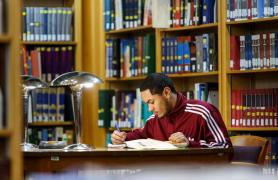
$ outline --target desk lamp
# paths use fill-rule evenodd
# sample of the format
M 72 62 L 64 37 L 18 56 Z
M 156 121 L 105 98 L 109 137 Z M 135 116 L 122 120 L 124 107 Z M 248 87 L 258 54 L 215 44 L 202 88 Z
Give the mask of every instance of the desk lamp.
M 51 86 L 69 86 L 72 92 L 72 97 L 74 116 L 74 120 L 76 136 L 76 144 L 73 144 L 68 146 L 63 149 L 65 150 L 89 150 L 93 149 L 88 145 L 81 142 L 81 132 L 82 124 L 81 120 L 82 104 L 82 89 L 85 88 L 89 88 L 93 86 L 95 84 L 103 82 L 101 79 L 94 75 L 86 72 L 80 72 L 76 71 L 72 72 L 64 73 L 56 78 L 51 82 Z
M 35 145 L 27 142 L 28 130 L 28 102 L 31 91 L 38 88 L 43 88 L 48 87 L 48 84 L 37 78 L 32 76 L 26 75 L 21 75 L 22 83 L 22 88 L 23 106 L 23 111 L 24 129 L 24 141 L 21 145 L 23 151 L 26 151 L 38 148 Z

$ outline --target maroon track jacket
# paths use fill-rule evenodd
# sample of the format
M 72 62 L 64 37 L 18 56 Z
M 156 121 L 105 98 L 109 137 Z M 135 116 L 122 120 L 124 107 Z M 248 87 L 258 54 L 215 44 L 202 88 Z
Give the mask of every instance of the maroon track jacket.
M 177 102 L 175 108 L 162 118 L 158 118 L 158 117 L 154 115 L 150 116 L 146 123 L 145 127 L 141 129 L 136 129 L 131 132 L 127 133 L 126 141 L 135 139 L 150 138 L 165 141 L 167 141 L 171 134 L 178 132 L 182 132 L 188 139 L 190 143 L 188 147 L 203 147 L 216 148 L 227 147 L 231 146 L 231 142 L 228 135 L 227 130 L 218 109 L 209 103 L 197 100 L 187 100 L 182 94 L 178 93 L 177 96 Z

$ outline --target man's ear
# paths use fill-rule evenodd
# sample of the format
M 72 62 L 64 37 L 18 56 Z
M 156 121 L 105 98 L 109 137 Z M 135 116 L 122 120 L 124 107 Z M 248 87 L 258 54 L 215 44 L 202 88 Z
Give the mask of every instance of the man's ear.
M 165 87 L 163 91 L 163 95 L 167 98 L 170 98 L 171 93 L 171 89 L 169 87 Z

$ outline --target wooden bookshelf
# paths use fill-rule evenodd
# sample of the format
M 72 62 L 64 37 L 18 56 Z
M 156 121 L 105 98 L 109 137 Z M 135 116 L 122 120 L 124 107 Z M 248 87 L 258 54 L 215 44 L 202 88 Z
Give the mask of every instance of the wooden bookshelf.
M 105 80 L 108 82 L 125 81 L 131 81 L 138 80 L 142 80 L 146 78 L 146 76 L 141 76 L 137 77 L 131 77 L 117 78 L 106 78 Z
M 278 131 L 278 127 L 229 127 L 228 129 L 229 131 L 233 131 L 242 132 L 240 131 L 246 132 L 246 131 L 248 132 L 253 131 L 251 132 L 262 131 L 260 132 L 268 131 L 266 132 L 274 131 L 272 132 Z
M 20 147 L 21 139 L 21 129 L 22 125 L 21 116 L 22 112 L 21 107 L 20 80 L 19 75 L 20 71 L 19 66 L 19 55 L 20 23 L 18 23 L 20 18 L 20 1 L 14 0 L 8 0 L 2 1 L 4 10 L 4 12 L 2 8 L 0 11 L 6 13 L 1 17 L 4 17 L 2 26 L 4 27 L 4 32 L 0 36 L 1 53 L 0 62 L 0 87 L 3 94 L 2 103 L 0 107 L 3 113 L 1 119 L 4 121 L 1 121 L 0 137 L 1 149 L 1 172 L 6 174 L 0 174 L 0 177 L 7 178 L 13 180 L 22 179 L 23 175 L 22 160 L 22 156 Z
M 274 72 L 278 72 L 278 68 L 273 68 L 275 69 L 266 69 L 250 70 L 229 70 L 228 69 L 227 74 L 246 74 L 259 73 L 263 73 Z
M 247 24 L 247 25 L 259 23 L 272 23 L 276 21 L 278 21 L 278 17 L 264 17 L 266 18 L 261 18 L 249 20 L 245 20 L 231 21 L 230 22 L 226 21 L 225 20 L 226 24 L 226 25 L 230 25 L 230 26 L 234 25 Z
M 161 32 L 172 32 L 185 31 L 194 30 L 199 29 L 197 30 L 204 29 L 217 29 L 219 24 L 220 23 L 212 23 L 208 24 L 204 24 L 191 26 L 181 27 L 172 28 L 160 29 Z
M 176 78 L 191 77 L 196 77 L 205 76 L 203 77 L 208 76 L 217 76 L 219 75 L 218 71 L 210 71 L 212 72 L 207 72 L 193 73 L 189 73 L 173 74 L 169 74 L 168 76 L 172 78 Z
M 221 78 L 222 76 L 222 92 L 224 99 L 222 99 L 223 109 L 222 115 L 224 119 L 229 131 L 240 132 L 242 133 L 247 132 L 254 132 L 252 133 L 260 132 L 260 133 L 264 132 L 273 133 L 273 135 L 277 133 L 278 127 L 231 127 L 231 98 L 231 94 L 232 90 L 237 89 L 255 89 L 274 88 L 278 88 L 278 78 L 273 77 L 277 75 L 278 68 L 267 69 L 230 70 L 230 49 L 234 47 L 230 47 L 230 35 L 248 35 L 264 33 L 271 32 L 278 32 L 278 27 L 273 25 L 278 22 L 278 17 L 270 17 L 260 18 L 248 20 L 228 21 L 226 15 L 227 6 L 226 8 L 227 1 L 223 2 L 221 8 L 221 17 L 222 21 L 221 25 L 222 41 L 222 47 L 221 51 L 223 60 L 221 70 L 222 68 Z
M 56 127 L 57 126 L 70 126 L 74 125 L 73 121 L 69 121 L 71 122 L 41 122 L 29 123 L 28 126 L 31 127 L 48 127 L 52 126 Z
M 152 31 L 155 29 L 151 26 L 139 26 L 141 27 L 131 28 L 116 30 L 112 30 L 108 32 L 105 32 L 106 35 L 116 35 L 129 33 L 129 34 L 141 32 L 143 31 L 144 32 Z
M 24 41 L 23 40 L 22 45 L 27 45 L 25 46 L 32 45 L 36 46 L 39 45 L 47 45 L 45 46 L 50 45 L 70 45 L 74 46 L 77 45 L 77 42 L 70 42 L 66 41 L 62 42 L 57 41 L 51 42 L 32 42 Z
M 218 35 L 218 70 L 216 71 L 205 73 L 198 73 L 168 74 L 174 80 L 177 87 L 190 86 L 198 80 L 205 81 L 219 82 L 219 108 L 229 131 L 261 131 L 269 131 L 274 132 L 278 129 L 269 127 L 259 128 L 235 128 L 230 127 L 231 119 L 230 105 L 231 91 L 232 88 L 246 88 L 251 84 L 252 88 L 256 86 L 262 86 L 257 80 L 265 78 L 266 81 L 273 81 L 273 77 L 277 73 L 277 69 L 263 69 L 257 70 L 231 71 L 229 67 L 230 48 L 229 41 L 230 35 L 233 34 L 241 35 L 245 33 L 251 33 L 266 32 L 278 28 L 273 24 L 278 21 L 278 17 L 265 18 L 249 20 L 235 21 L 228 22 L 226 18 L 226 9 L 227 1 L 218 0 L 218 22 L 216 23 L 176 28 L 154 29 L 151 27 L 143 27 L 109 31 L 104 33 L 103 22 L 104 22 L 102 14 L 103 4 L 100 2 L 93 2 L 85 1 L 84 7 L 87 9 L 87 16 L 91 17 L 90 22 L 99 24 L 99 26 L 95 27 L 91 24 L 85 24 L 87 30 L 84 35 L 90 35 L 90 39 L 87 40 L 85 51 L 89 56 L 87 57 L 86 63 L 92 66 L 92 68 L 84 67 L 94 72 L 104 79 L 105 79 L 105 84 L 100 88 L 122 88 L 127 87 L 134 88 L 144 77 L 118 78 L 105 78 L 105 37 L 119 36 L 122 37 L 131 36 L 146 32 L 154 31 L 156 39 L 156 72 L 161 72 L 161 47 L 162 43 L 161 40 L 164 35 L 169 35 L 169 36 L 189 34 L 189 35 L 206 32 L 216 32 Z M 97 127 L 96 123 L 93 124 L 94 131 L 101 134 L 94 134 L 94 136 L 101 136 L 102 141 L 106 130 Z M 90 12 L 89 7 L 94 5 L 98 10 L 95 12 Z M 91 58 L 100 68 L 96 68 L 90 60 Z M 102 144 L 96 138 L 93 143 Z M 96 40 L 96 45 L 89 42 L 90 40 Z M 278 84 L 276 79 L 275 81 L 269 84 Z M 93 117 L 97 122 L 97 114 Z M 95 107 L 93 111 L 97 113 L 97 108 Z M 91 114 L 90 113 L 89 109 L 86 114 L 87 115 Z M 92 125 L 89 121 L 87 125 Z M 271 79 L 267 77 L 273 76 Z M 88 132 L 86 136 L 90 136 Z
M 65 40 L 58 39 L 58 34 L 57 32 L 55 41 L 51 41 L 47 36 L 47 40 L 42 41 L 41 37 L 34 40 L 24 39 L 23 36 L 24 32 L 23 26 L 21 32 L 21 46 L 26 48 L 32 49 L 38 47 L 72 47 L 73 53 L 72 53 L 74 57 L 71 59 L 74 59 L 73 65 L 73 71 L 81 71 L 82 69 L 82 10 L 82 0 L 53 0 L 49 1 L 41 0 L 21 0 L 22 4 L 21 5 L 21 11 L 24 11 L 24 7 L 43 7 L 52 8 L 63 7 L 59 9 L 59 11 L 66 10 L 68 15 L 68 10 L 71 9 L 72 11 L 72 21 L 71 19 L 72 25 L 71 29 L 73 34 L 71 34 L 72 38 Z M 47 122 L 33 123 L 29 124 L 30 128 L 38 129 L 38 128 L 42 129 L 48 127 L 54 128 L 59 126 L 60 127 L 64 127 L 66 131 L 69 129 L 74 131 L 74 126 L 73 120 L 70 122 Z M 56 9 L 57 13 L 55 17 L 58 26 L 58 8 Z M 51 11 L 52 15 L 53 9 L 47 9 L 47 13 Z M 24 20 L 22 15 L 21 17 L 22 25 Z M 63 17 L 63 20 L 68 17 L 69 16 Z M 53 28 L 58 31 L 58 27 Z M 52 33 L 48 32 L 48 36 Z M 63 8 L 69 8 L 69 9 L 61 9 Z M 62 27 L 59 26 L 61 31 Z M 56 24 L 53 22 L 50 23 L 52 27 L 51 23 Z M 62 16 L 60 20 L 62 21 Z M 51 29 L 53 34 L 53 29 Z M 58 65 L 56 63 L 56 68 Z
M 162 72 L 162 62 L 161 64 L 162 57 L 161 52 L 162 42 L 162 38 L 166 36 L 171 37 L 177 35 L 198 35 L 208 33 L 217 33 L 217 43 L 219 50 L 221 47 L 221 40 L 222 36 L 221 31 L 221 27 L 220 8 L 218 8 L 217 16 L 218 22 L 214 23 L 197 25 L 195 26 L 189 26 L 174 28 L 154 28 L 150 26 L 143 26 L 135 28 L 131 28 L 118 30 L 113 30 L 108 32 L 104 32 L 103 23 L 104 23 L 103 16 L 98 16 L 99 20 L 102 20 L 100 28 L 93 28 L 98 30 L 98 34 L 100 34 L 99 30 L 103 30 L 100 44 L 101 46 L 101 53 L 95 61 L 101 61 L 101 70 L 99 75 L 105 79 L 104 86 L 101 87 L 104 89 L 133 89 L 137 88 L 139 84 L 146 76 L 131 77 L 109 78 L 105 78 L 105 37 L 131 37 L 144 34 L 151 32 L 155 34 L 155 50 L 156 56 L 155 60 L 156 66 L 156 72 Z M 221 51 L 217 52 L 218 60 L 217 64 L 218 66 L 218 70 L 209 72 L 186 73 L 168 74 L 168 76 L 172 78 L 178 90 L 183 90 L 184 86 L 183 83 L 189 83 L 185 85 L 191 88 L 193 83 L 200 82 L 221 82 L 221 66 L 222 60 Z M 219 98 L 220 112 L 222 108 L 221 103 L 222 94 L 221 85 L 219 85 Z M 97 9 L 104 9 L 103 5 L 104 4 L 100 3 Z M 217 0 L 218 7 L 221 7 L 222 2 L 219 0 Z M 107 131 L 111 132 L 115 128 L 108 128 Z M 88 6 L 93 4 L 87 3 Z M 123 130 L 130 130 L 129 128 Z M 104 145 L 104 142 L 101 143 Z

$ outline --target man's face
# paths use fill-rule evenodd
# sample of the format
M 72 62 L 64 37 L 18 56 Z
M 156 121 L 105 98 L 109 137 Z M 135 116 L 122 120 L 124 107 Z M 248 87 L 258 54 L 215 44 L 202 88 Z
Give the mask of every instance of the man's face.
M 149 89 L 146 90 L 141 92 L 141 96 L 143 101 L 148 104 L 149 110 L 150 111 L 152 112 L 160 118 L 166 115 L 170 110 L 169 98 L 167 98 L 167 93 L 165 93 L 165 88 L 164 90 L 162 94 L 163 95 L 156 94 L 152 95 Z

